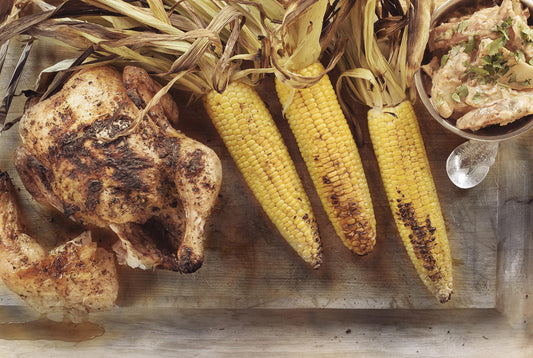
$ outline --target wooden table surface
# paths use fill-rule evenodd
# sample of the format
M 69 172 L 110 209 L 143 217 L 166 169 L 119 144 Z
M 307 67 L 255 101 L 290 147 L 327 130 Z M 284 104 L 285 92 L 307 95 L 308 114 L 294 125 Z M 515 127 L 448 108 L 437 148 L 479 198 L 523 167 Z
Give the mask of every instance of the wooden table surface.
M 6 333 L 15 327 L 8 322 L 31 322 L 38 317 L 15 295 L 0 284 L 0 347 L 1 357 L 38 356 L 91 356 L 105 352 L 105 356 L 139 357 L 154 354 L 161 356 L 261 356 L 464 357 L 532 357 L 533 352 L 529 320 L 533 312 L 533 254 L 533 184 L 531 180 L 533 161 L 533 131 L 501 143 L 496 161 L 485 181 L 477 187 L 467 190 L 456 188 L 446 176 L 444 164 L 449 152 L 464 140 L 446 131 L 430 117 L 420 103 L 415 106 L 423 134 L 447 225 L 453 258 L 455 291 L 452 301 L 442 306 L 426 291 L 411 265 L 394 227 L 365 125 L 365 108 L 359 107 L 353 115 L 364 125 L 366 143 L 360 150 L 374 202 L 378 226 L 376 251 L 365 257 L 353 256 L 340 242 L 323 213 L 273 92 L 272 78 L 267 78 L 260 91 L 282 132 L 312 201 L 319 224 L 325 252 L 324 265 L 317 271 L 310 270 L 291 250 L 266 217 L 246 186 L 200 104 L 187 105 L 188 96 L 175 92 L 182 120 L 180 129 L 214 149 L 223 161 L 224 180 L 220 198 L 208 226 L 208 240 L 204 266 L 196 273 L 187 275 L 163 271 L 144 271 L 120 267 L 120 292 L 116 310 L 92 315 L 90 319 L 106 332 L 95 339 L 74 343 L 57 340 L 37 340 L 33 324 L 19 325 L 28 331 L 28 340 L 14 339 Z M 13 166 L 13 152 L 19 142 L 16 126 L 0 136 L 0 168 L 8 171 L 20 190 L 19 197 L 30 231 L 46 244 L 52 246 L 80 232 L 82 228 L 66 220 L 59 214 L 41 207 L 26 193 Z M 20 89 L 31 88 L 39 72 L 58 58 L 70 55 L 64 50 L 50 51 L 49 45 L 39 42 L 33 51 L 21 81 Z M 12 68 L 23 46 L 14 44 L 11 48 L 4 68 Z M 24 98 L 16 98 L 8 120 L 21 115 Z M 4 93 L 9 75 L 9 69 L 0 75 L 0 94 Z

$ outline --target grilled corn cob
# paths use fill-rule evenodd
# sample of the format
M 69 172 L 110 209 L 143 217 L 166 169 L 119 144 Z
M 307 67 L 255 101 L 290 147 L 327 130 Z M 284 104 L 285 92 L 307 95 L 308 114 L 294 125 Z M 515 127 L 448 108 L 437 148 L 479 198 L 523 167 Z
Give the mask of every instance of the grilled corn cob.
M 400 236 L 410 258 L 423 282 L 441 303 L 448 301 L 452 293 L 452 270 L 451 257 L 445 225 L 421 134 L 413 108 L 409 101 L 404 101 L 392 108 L 373 108 L 368 113 L 369 132 L 380 169 L 382 179 L 389 202 Z
M 215 91 L 208 92 L 204 97 L 204 104 L 207 112 L 231 155 L 252 191 L 266 213 L 286 240 L 300 256 L 314 268 L 318 268 L 322 260 L 322 248 L 315 219 L 310 202 L 286 147 L 269 111 L 255 90 L 248 85 L 238 82 L 231 82 L 222 94 Z
M 372 250 L 376 242 L 375 218 L 370 194 L 357 148 L 328 76 L 324 75 L 318 83 L 308 88 L 293 89 L 276 79 L 276 88 L 281 103 L 286 110 L 285 114 L 324 208 L 335 230 L 345 245 L 353 252 L 360 255 L 366 254 Z M 318 62 L 298 71 L 303 76 L 312 77 L 324 71 L 324 67 Z
M 410 76 L 422 57 L 424 46 L 408 48 L 409 39 L 418 36 L 420 32 L 429 31 L 427 18 L 432 6 L 416 1 L 421 6 L 411 6 L 407 15 L 411 24 L 418 24 L 418 28 L 409 25 L 405 28 L 399 27 L 391 32 L 387 41 L 388 55 L 383 54 L 374 31 L 376 25 L 391 23 L 402 17 L 403 12 L 391 13 L 390 21 L 375 22 L 376 10 L 376 0 L 357 1 L 350 12 L 346 26 L 341 30 L 354 41 L 348 42 L 340 65 L 342 73 L 340 78 L 347 78 L 348 90 L 357 98 L 370 107 L 367 117 L 372 144 L 378 161 L 381 177 L 398 231 L 409 257 L 422 281 L 441 303 L 449 301 L 453 290 L 452 261 L 444 220 L 419 127 L 413 108 L 408 99 Z M 396 6 L 388 9 L 402 10 L 401 5 L 395 0 Z M 337 5 L 341 12 L 346 1 L 342 0 Z M 419 16 L 422 20 L 414 21 Z

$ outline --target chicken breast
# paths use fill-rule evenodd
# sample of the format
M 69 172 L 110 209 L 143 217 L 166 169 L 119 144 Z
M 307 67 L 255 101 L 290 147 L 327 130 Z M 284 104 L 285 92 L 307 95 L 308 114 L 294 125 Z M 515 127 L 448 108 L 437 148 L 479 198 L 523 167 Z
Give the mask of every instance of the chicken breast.
M 476 130 L 491 125 L 498 125 L 502 126 L 524 117 L 533 113 L 533 93 L 524 94 L 510 95 L 494 102 L 489 106 L 477 108 L 467 113 L 457 120 L 456 125 L 458 129 L 467 129 Z
M 74 322 L 81 321 L 88 313 L 98 311 L 111 309 L 114 305 L 118 294 L 118 281 L 113 254 L 97 246 L 92 240 L 90 232 L 86 231 L 76 238 L 49 252 L 45 251 L 38 241 L 26 234 L 16 202 L 14 188 L 7 173 L 0 171 L 0 276 L 8 288 L 17 294 L 40 313 L 62 313 Z

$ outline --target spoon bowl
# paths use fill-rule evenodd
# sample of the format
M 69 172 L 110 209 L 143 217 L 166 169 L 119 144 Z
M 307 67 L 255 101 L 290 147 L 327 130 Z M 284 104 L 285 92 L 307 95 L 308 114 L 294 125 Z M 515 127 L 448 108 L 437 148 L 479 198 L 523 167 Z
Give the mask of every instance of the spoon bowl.
M 498 142 L 486 142 L 470 140 L 456 147 L 449 156 L 446 163 L 446 170 L 449 178 L 457 187 L 465 189 L 471 188 L 479 184 L 485 178 L 488 173 L 490 168 L 495 161 L 498 150 Z

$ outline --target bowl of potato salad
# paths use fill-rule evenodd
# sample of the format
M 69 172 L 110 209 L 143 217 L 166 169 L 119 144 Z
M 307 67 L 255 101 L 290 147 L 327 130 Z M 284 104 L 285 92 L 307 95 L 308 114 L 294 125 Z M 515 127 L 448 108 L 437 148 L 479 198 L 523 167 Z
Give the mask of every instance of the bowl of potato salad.
M 489 141 L 497 141 L 510 138 L 523 133 L 533 127 L 533 28 L 530 24 L 530 8 L 520 0 L 503 0 L 499 5 L 492 1 L 450 0 L 436 9 L 433 15 L 426 56 L 422 66 L 415 76 L 415 82 L 420 98 L 432 116 L 446 128 L 465 138 Z

